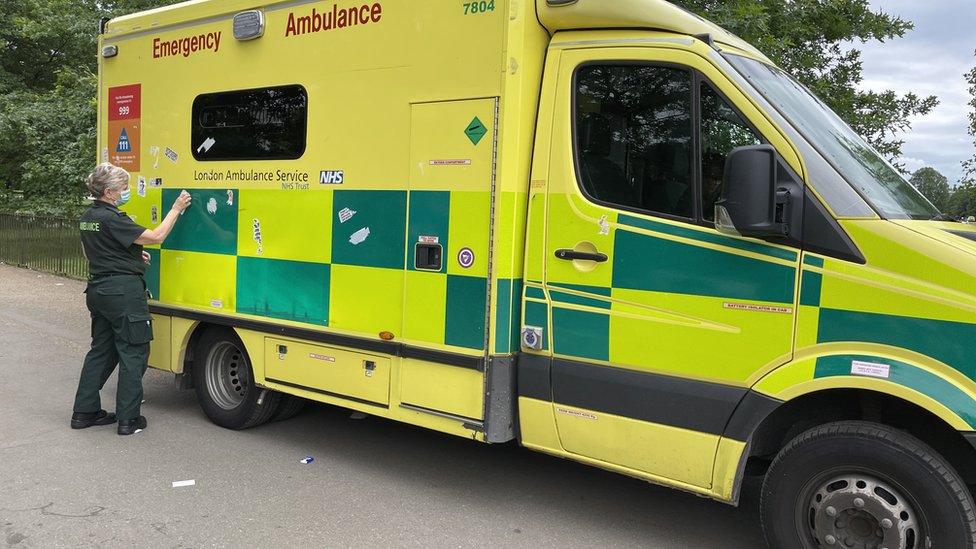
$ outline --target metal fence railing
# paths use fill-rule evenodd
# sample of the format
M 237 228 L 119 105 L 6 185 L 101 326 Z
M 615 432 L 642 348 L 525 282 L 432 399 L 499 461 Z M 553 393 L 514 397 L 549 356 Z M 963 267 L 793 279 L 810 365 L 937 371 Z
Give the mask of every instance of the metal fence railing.
M 60 218 L 40 215 L 0 213 L 0 262 L 58 275 L 79 279 L 86 279 L 88 266 L 82 251 L 77 219 Z

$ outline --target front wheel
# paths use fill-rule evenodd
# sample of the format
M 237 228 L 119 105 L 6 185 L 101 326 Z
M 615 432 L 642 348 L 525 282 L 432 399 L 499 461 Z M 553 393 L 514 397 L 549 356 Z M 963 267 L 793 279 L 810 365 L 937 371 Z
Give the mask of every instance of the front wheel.
M 232 330 L 225 328 L 212 328 L 203 333 L 195 350 L 192 374 L 198 402 L 209 419 L 221 427 L 238 430 L 253 427 L 267 422 L 276 412 L 281 394 L 259 388 L 254 383 L 250 360 L 240 340 Z
M 976 547 L 976 516 L 972 497 L 960 476 L 937 452 L 915 437 L 879 424 L 857 421 L 826 424 L 806 431 L 789 442 L 772 463 L 763 484 L 761 500 L 761 521 L 770 548 L 960 549 Z

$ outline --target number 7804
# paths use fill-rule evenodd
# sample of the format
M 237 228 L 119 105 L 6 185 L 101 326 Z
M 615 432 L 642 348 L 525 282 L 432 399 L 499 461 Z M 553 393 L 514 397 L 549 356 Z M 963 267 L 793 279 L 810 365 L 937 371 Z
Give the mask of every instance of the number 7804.
M 464 3 L 464 14 L 467 15 L 479 14 L 493 12 L 495 8 L 495 0 L 482 0 L 480 1 Z

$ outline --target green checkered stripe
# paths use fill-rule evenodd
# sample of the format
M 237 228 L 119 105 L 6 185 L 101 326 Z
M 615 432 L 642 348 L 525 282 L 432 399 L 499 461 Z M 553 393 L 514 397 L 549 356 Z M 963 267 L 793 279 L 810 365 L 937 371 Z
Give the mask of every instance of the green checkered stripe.
M 554 353 L 558 354 L 607 361 L 610 355 L 610 321 L 611 295 L 614 289 L 621 289 L 722 298 L 739 301 L 772 303 L 792 306 L 795 289 L 795 268 L 788 266 L 629 230 L 635 228 L 746 251 L 776 259 L 797 260 L 798 252 L 621 214 L 616 221 L 620 226 L 614 231 L 612 257 L 612 282 L 610 287 L 550 282 L 551 316 Z M 548 328 L 549 318 L 540 282 L 530 282 L 525 289 L 525 325 Z M 562 308 L 560 304 L 581 305 L 605 311 L 601 312 Z M 591 295 L 587 297 L 568 292 L 560 292 L 560 288 Z M 545 351 L 550 343 L 544 338 Z
M 814 308 L 810 311 L 816 315 L 817 332 L 816 343 L 859 342 L 881 344 L 913 351 L 940 361 L 957 369 L 970 378 L 976 380 L 976 356 L 973 352 L 973 344 L 976 340 L 976 324 L 851 310 L 831 307 L 824 300 L 823 294 L 824 276 L 829 276 L 829 271 L 823 271 L 825 258 L 806 254 L 804 258 L 800 301 L 801 305 Z
M 351 244 L 349 230 L 331 230 L 331 261 L 317 262 L 238 256 L 239 191 L 235 190 L 233 204 L 227 206 L 227 189 L 191 189 L 194 207 L 189 209 L 163 244 L 162 249 L 236 256 L 236 313 L 342 328 L 331 308 L 335 292 L 344 290 L 335 286 L 333 269 L 339 266 L 355 266 L 397 272 L 414 269 L 414 245 L 421 235 L 439 235 L 445 254 L 441 271 L 433 274 L 445 278 L 443 301 L 446 317 L 443 339 L 435 343 L 474 349 L 484 349 L 487 280 L 483 277 L 447 274 L 447 265 L 453 258 L 447 257 L 450 216 L 451 193 L 447 191 L 409 191 L 392 190 L 348 190 L 316 191 L 333 193 L 332 210 L 320 212 L 324 216 L 332 216 L 334 228 L 339 227 L 338 212 L 347 208 L 356 212 L 355 227 L 370 227 L 369 237 L 357 245 Z M 146 278 L 151 292 L 157 297 L 166 281 L 160 279 L 160 250 L 148 250 L 153 260 Z M 162 204 L 170 204 L 176 199 L 179 189 L 163 189 Z M 221 206 L 214 213 L 208 213 L 206 206 L 213 199 Z M 507 292 L 512 293 L 513 281 L 509 279 Z

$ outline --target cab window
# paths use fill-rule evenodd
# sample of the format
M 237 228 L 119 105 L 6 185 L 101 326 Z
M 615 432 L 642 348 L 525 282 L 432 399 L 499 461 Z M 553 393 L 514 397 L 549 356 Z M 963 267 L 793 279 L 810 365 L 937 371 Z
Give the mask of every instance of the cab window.
M 592 200 L 625 209 L 650 212 L 692 219 L 695 200 L 693 169 L 693 123 L 692 119 L 693 75 L 689 70 L 666 66 L 619 64 L 615 65 L 585 65 L 577 71 L 575 91 L 575 126 L 579 179 L 584 191 Z
M 741 146 L 758 145 L 763 142 L 732 106 L 707 83 L 700 82 L 702 170 L 702 218 L 709 221 L 714 221 L 714 204 L 720 198 L 724 186 L 723 178 L 726 159 L 732 150 Z
M 668 66 L 637 64 L 591 65 L 577 69 L 575 89 L 575 134 L 579 183 L 585 194 L 594 201 L 618 208 L 709 223 L 714 220 L 714 203 L 721 197 L 726 159 L 734 148 L 763 143 L 757 133 L 714 87 L 690 70 Z

